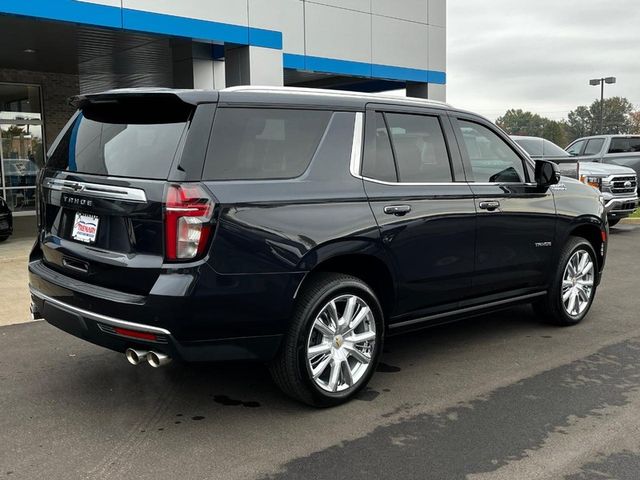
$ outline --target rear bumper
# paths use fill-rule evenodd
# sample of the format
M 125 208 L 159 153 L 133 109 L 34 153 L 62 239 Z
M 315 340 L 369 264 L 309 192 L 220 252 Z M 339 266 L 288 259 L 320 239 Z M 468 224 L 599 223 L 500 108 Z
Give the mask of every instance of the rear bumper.
M 30 288 L 33 314 L 62 330 L 87 341 L 122 353 L 128 348 L 152 350 L 186 361 L 270 360 L 275 356 L 288 323 L 288 311 L 274 307 L 274 303 L 283 305 L 279 295 L 289 295 L 289 288 L 282 288 L 277 295 L 273 283 L 253 279 L 253 289 L 264 293 L 254 296 L 254 300 L 272 297 L 269 305 L 252 304 L 245 296 L 237 295 L 231 299 L 211 291 L 208 297 L 153 295 L 139 298 L 111 291 L 97 287 L 95 292 L 87 292 L 87 284 L 52 271 L 43 265 L 40 260 L 29 264 Z M 145 338 L 132 337 L 127 331 L 143 333 Z M 240 293 L 243 289 L 240 280 L 232 283 Z M 291 278 L 284 283 L 295 283 Z M 222 297 L 227 298 L 227 303 L 223 304 Z
M 64 303 L 31 288 L 32 310 L 35 316 L 43 318 L 52 325 L 72 335 L 100 346 L 123 353 L 127 348 L 134 348 L 157 351 L 188 362 L 208 361 L 253 360 L 267 361 L 273 358 L 279 347 L 282 335 L 232 338 L 199 342 L 180 342 L 175 339 L 169 330 L 126 321 L 84 310 Z M 145 340 L 118 334 L 116 329 L 132 330 L 136 332 L 149 333 L 155 335 L 155 340 Z

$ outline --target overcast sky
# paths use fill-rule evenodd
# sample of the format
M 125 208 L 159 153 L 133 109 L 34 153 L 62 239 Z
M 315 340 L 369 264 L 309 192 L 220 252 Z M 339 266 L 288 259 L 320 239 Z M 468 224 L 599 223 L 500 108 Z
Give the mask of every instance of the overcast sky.
M 640 0 L 448 0 L 447 101 L 455 106 L 475 111 L 494 120 L 510 108 L 522 108 L 556 119 L 564 118 L 575 106 L 589 104 L 600 95 L 599 87 L 588 86 L 588 79 L 606 76 L 617 76 L 618 84 L 605 86 L 605 96 L 624 96 L 640 109 Z

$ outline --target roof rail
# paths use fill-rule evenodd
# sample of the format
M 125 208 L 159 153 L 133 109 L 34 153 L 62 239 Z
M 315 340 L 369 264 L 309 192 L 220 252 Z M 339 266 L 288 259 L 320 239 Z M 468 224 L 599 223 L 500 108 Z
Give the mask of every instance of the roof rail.
M 383 100 L 419 104 L 451 107 L 451 105 L 439 101 L 414 97 L 407 97 L 368 93 L 339 90 L 299 87 L 247 85 L 241 86 L 228 87 L 220 91 L 227 92 L 255 92 L 259 93 L 266 92 L 275 92 L 289 94 L 298 94 L 341 97 L 350 97 L 370 99 L 373 101 L 378 100 Z

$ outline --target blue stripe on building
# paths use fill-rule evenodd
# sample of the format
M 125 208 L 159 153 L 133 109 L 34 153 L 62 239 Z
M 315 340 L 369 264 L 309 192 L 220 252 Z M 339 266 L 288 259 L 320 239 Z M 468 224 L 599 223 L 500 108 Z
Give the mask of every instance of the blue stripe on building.
M 396 81 L 410 81 L 440 84 L 446 84 L 446 76 L 445 72 L 409 68 L 344 60 L 304 55 L 283 53 L 283 64 L 284 68 L 337 74 L 350 75 L 371 78 L 375 78 Z

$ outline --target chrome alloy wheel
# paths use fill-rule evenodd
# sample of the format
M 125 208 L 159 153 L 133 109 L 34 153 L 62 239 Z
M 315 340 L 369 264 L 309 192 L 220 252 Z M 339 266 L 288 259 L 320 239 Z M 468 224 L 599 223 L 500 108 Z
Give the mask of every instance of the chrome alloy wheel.
M 562 288 L 562 302 L 565 310 L 570 316 L 575 317 L 579 316 L 586 310 L 590 303 L 593 292 L 595 278 L 594 267 L 594 263 L 589 253 L 585 250 L 580 250 L 576 251 L 571 257 L 567 264 L 563 275 Z
M 321 309 L 314 321 L 308 338 L 306 351 L 309 371 L 315 384 L 323 390 L 330 392 L 339 392 L 347 389 L 358 382 L 366 373 L 372 361 L 376 338 L 376 328 L 374 315 L 370 307 L 358 296 L 347 294 L 332 299 Z

